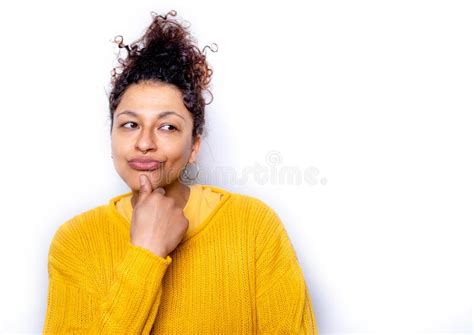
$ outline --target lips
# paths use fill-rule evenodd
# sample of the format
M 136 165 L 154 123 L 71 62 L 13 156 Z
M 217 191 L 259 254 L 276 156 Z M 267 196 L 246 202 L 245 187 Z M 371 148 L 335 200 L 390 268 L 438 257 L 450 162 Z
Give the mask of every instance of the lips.
M 128 162 L 130 167 L 136 170 L 144 171 L 148 171 L 157 169 L 161 167 L 162 163 L 158 161 L 154 160 L 144 159 L 134 159 Z

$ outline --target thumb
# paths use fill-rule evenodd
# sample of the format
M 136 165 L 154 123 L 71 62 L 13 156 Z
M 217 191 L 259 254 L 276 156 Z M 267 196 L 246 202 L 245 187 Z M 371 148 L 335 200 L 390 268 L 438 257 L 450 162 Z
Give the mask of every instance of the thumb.
M 143 201 L 142 200 L 152 191 L 152 187 L 148 178 L 147 175 L 145 175 L 143 174 L 139 176 L 139 181 L 140 185 L 139 194 L 137 202 Z

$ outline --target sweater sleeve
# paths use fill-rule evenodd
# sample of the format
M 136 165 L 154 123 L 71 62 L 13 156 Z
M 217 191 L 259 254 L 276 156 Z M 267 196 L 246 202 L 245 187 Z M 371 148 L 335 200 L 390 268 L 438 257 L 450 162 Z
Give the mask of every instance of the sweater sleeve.
M 73 238 L 72 229 L 67 225 L 63 225 L 58 230 L 51 243 L 48 258 L 48 272 L 49 276 L 47 310 L 42 334 L 149 334 L 155 319 L 161 299 L 162 287 L 162 279 L 171 261 L 170 257 L 163 258 L 142 247 L 136 246 L 128 242 L 127 249 L 123 258 L 117 267 L 114 278 L 111 284 L 105 291 L 97 290 L 91 282 L 90 274 L 93 269 L 86 261 L 77 238 Z
M 257 322 L 259 333 L 264 334 L 318 334 L 317 326 L 310 295 L 305 280 L 303 272 L 299 264 L 296 253 L 283 224 L 277 214 L 270 207 L 257 235 L 256 254 L 256 282 Z

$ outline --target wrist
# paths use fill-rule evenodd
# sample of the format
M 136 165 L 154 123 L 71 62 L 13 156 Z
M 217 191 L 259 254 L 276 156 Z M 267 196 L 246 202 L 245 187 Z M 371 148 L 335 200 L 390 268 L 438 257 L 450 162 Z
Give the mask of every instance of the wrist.
M 148 250 L 159 257 L 166 258 L 168 254 L 163 248 L 159 248 L 152 246 L 150 246 L 145 243 L 143 243 L 131 241 L 131 244 L 141 247 Z

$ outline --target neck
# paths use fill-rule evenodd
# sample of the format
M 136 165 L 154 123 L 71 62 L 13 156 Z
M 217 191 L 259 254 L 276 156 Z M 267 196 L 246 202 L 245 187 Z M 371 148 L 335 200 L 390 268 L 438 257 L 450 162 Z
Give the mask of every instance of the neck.
M 190 187 L 179 182 L 179 180 L 177 180 L 172 183 L 161 187 L 164 187 L 166 197 L 174 198 L 176 205 L 183 210 L 189 198 L 190 192 Z M 133 190 L 133 194 L 131 200 L 132 207 L 134 208 L 139 195 L 139 190 Z M 153 188 L 153 192 L 154 190 L 157 188 Z

